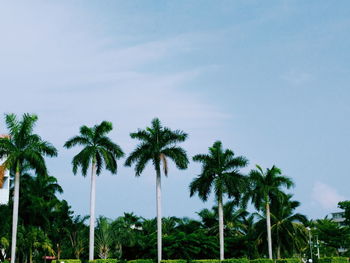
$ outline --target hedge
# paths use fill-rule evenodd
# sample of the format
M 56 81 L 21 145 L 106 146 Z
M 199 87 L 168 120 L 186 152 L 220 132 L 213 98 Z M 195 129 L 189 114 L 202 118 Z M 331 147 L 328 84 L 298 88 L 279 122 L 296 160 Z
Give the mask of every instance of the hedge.
M 226 259 L 220 262 L 225 263 L 250 263 L 250 260 L 246 258 L 234 258 L 230 259 Z
M 275 262 L 271 259 L 263 258 L 258 259 L 250 260 L 250 263 L 273 263 Z
M 286 258 L 284 259 L 278 259 L 277 258 L 276 263 L 302 263 L 301 259 L 297 258 Z
M 118 259 L 96 259 L 94 260 L 90 260 L 89 263 L 118 263 Z
M 153 263 L 155 262 L 151 259 L 137 259 L 135 260 L 130 260 L 126 262 L 128 263 Z
M 346 257 L 324 257 L 326 258 L 322 258 L 318 259 L 318 262 L 321 263 L 348 263 L 349 261 L 350 260 Z
M 81 260 L 79 259 L 61 259 L 57 260 L 53 260 L 52 263 L 81 263 Z
M 202 260 L 191 260 L 188 262 L 195 263 L 220 263 L 220 260 L 216 259 L 204 259 Z
M 181 259 L 176 259 L 174 260 L 161 260 L 161 263 L 186 263 L 189 261 Z

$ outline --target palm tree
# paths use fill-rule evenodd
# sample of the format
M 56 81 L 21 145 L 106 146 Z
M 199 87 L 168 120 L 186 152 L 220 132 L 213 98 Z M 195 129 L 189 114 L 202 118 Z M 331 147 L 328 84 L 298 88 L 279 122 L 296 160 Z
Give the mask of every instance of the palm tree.
M 271 217 L 271 234 L 274 239 L 273 245 L 276 246 L 276 258 L 280 259 L 282 253 L 284 258 L 289 257 L 301 252 L 307 244 L 308 238 L 307 231 L 304 225 L 308 222 L 306 216 L 299 213 L 294 213 L 295 209 L 300 206 L 300 202 L 291 199 L 293 195 L 288 194 L 280 200 L 272 200 L 270 207 Z M 266 231 L 266 219 L 263 215 L 258 215 L 260 218 L 256 225 L 257 229 L 256 230 L 259 234 L 259 241 L 266 239 L 267 232 Z
M 266 217 L 267 234 L 268 244 L 268 248 L 269 258 L 272 259 L 272 247 L 271 230 L 270 207 L 272 200 L 280 200 L 285 197 L 285 195 L 280 188 L 285 187 L 288 189 L 295 185 L 290 178 L 282 175 L 282 171 L 274 165 L 271 169 L 267 169 L 265 173 L 259 165 L 255 165 L 257 169 L 251 170 L 249 176 L 249 180 L 251 184 L 251 187 L 246 197 L 250 198 L 256 209 L 260 211 L 265 209 Z
M 35 115 L 26 114 L 23 115 L 21 120 L 18 120 L 15 114 L 9 114 L 5 115 L 5 121 L 9 132 L 8 136 L 0 138 L 0 159 L 5 158 L 4 164 L 7 169 L 15 171 L 15 180 L 13 204 L 12 234 L 11 251 L 11 263 L 15 263 L 16 254 L 16 250 L 18 215 L 20 178 L 21 170 L 24 166 L 28 166 L 36 171 L 37 174 L 46 175 L 47 171 L 44 156 L 51 156 L 49 157 L 57 156 L 57 152 L 56 148 L 46 141 L 43 141 L 39 135 L 33 133 L 34 126 L 39 117 Z
M 126 160 L 125 165 L 130 166 L 135 163 L 135 175 L 140 176 L 149 161 L 153 161 L 152 162 L 156 171 L 156 183 L 157 217 L 157 237 L 158 263 L 159 263 L 162 257 L 162 245 L 161 200 L 161 163 L 163 166 L 163 171 L 166 177 L 168 173 L 168 163 L 167 158 L 171 159 L 179 169 L 186 169 L 189 162 L 185 150 L 184 150 L 176 145 L 177 143 L 185 141 L 187 134 L 182 131 L 178 130 L 173 131 L 167 127 L 163 127 L 159 119 L 157 118 L 152 120 L 152 126 L 145 129 L 130 134 L 131 138 L 140 140 L 141 142 Z
M 227 194 L 229 198 L 234 198 L 234 202 L 238 204 L 242 192 L 245 191 L 246 185 L 246 178 L 240 173 L 239 169 L 247 166 L 248 160 L 242 156 L 235 157 L 234 152 L 228 149 L 224 150 L 220 141 L 216 141 L 209 149 L 209 154 L 199 154 L 193 157 L 194 161 L 202 163 L 202 173 L 190 183 L 190 196 L 193 196 L 197 192 L 199 197 L 204 201 L 207 200 L 211 192 L 212 188 L 214 188 L 215 196 L 218 203 L 219 225 L 220 253 L 220 260 L 224 260 L 224 233 L 223 210 L 223 195 Z
M 113 174 L 117 174 L 117 159 L 121 158 L 124 154 L 119 145 L 115 144 L 106 134 L 110 132 L 113 128 L 112 123 L 103 120 L 100 124 L 92 127 L 82 126 L 80 129 L 80 134 L 69 139 L 63 146 L 68 149 L 77 145 L 85 147 L 76 155 L 75 155 L 72 161 L 73 173 L 76 174 L 79 167 L 81 168 L 82 174 L 85 178 L 88 169 L 91 163 L 91 180 L 90 203 L 90 224 L 89 247 L 89 260 L 93 260 L 94 256 L 94 235 L 95 213 L 95 194 L 96 174 L 100 175 L 104 166 L 108 170 Z

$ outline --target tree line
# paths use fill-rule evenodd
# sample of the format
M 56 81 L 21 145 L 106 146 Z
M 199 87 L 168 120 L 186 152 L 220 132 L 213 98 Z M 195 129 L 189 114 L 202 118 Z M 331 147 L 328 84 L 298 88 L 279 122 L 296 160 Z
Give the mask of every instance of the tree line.
M 9 170 L 14 182 L 11 188 L 11 199 L 8 205 L 0 206 L 0 260 L 9 255 L 12 263 L 16 262 L 16 253 L 18 262 L 31 262 L 45 255 L 54 255 L 58 258 L 87 258 L 92 261 L 94 257 L 105 258 L 112 257 L 129 259 L 140 258 L 174 259 L 179 258 L 197 259 L 202 258 L 246 257 L 251 258 L 265 257 L 276 258 L 295 256 L 302 257 L 312 256 L 311 236 L 317 236 L 317 242 L 312 243 L 325 255 L 336 255 L 347 252 L 339 249 L 348 247 L 350 233 L 348 226 L 341 226 L 328 219 L 309 221 L 306 216 L 295 212 L 300 203 L 285 191 L 294 185 L 292 179 L 282 174 L 281 170 L 275 166 L 264 170 L 258 165 L 246 175 L 240 170 L 248 165 L 248 159 L 242 156 L 236 156 L 232 150 L 224 148 L 221 142 L 217 141 L 208 149 L 208 153 L 198 154 L 191 158 L 202 165 L 202 169 L 189 186 L 190 196 L 197 195 L 205 202 L 211 193 L 215 194 L 216 205 L 211 209 L 204 209 L 198 212 L 199 220 L 173 217 L 161 218 L 161 174 L 168 176 L 169 170 L 168 161 L 173 161 L 178 169 L 186 169 L 190 161 L 186 152 L 179 144 L 187 139 L 187 134 L 180 130 L 172 130 L 162 125 L 159 119 L 153 119 L 150 126 L 132 133 L 130 137 L 140 142 L 126 159 L 125 166 L 134 166 L 135 176 L 140 176 L 149 162 L 154 166 L 156 176 L 157 214 L 156 219 L 146 219 L 133 214 L 125 214 L 113 220 L 100 216 L 95 220 L 95 179 L 104 169 L 117 174 L 117 161 L 125 155 L 120 146 L 108 138 L 108 133 L 113 130 L 112 123 L 105 121 L 92 127 L 82 126 L 78 134 L 65 142 L 64 147 L 68 149 L 78 146 L 82 149 L 72 160 L 72 170 L 75 175 L 79 170 L 84 177 L 91 171 L 90 216 L 75 216 L 67 201 L 58 199 L 57 194 L 63 191 L 54 176 L 49 176 L 44 157 L 57 157 L 57 150 L 52 144 L 42 139 L 34 130 L 38 116 L 24 113 L 20 120 L 15 114 L 6 114 L 5 120 L 9 136 L 0 138 L 0 158 L 4 160 L 3 166 Z M 254 204 L 256 212 L 250 213 L 246 210 L 248 203 Z

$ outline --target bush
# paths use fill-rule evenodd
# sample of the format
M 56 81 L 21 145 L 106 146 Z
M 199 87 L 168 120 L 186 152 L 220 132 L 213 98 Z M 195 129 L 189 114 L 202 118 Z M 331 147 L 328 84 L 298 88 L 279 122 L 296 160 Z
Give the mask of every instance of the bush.
M 187 260 L 180 259 L 177 259 L 173 260 L 161 260 L 161 263 L 187 263 Z
M 52 263 L 81 263 L 81 260 L 79 259 L 62 259 L 58 260 L 53 260 Z
M 263 258 L 258 259 L 250 260 L 250 263 L 273 263 L 275 262 L 271 259 Z
M 322 258 L 318 259 L 318 262 L 321 263 L 348 263 L 349 261 L 350 260 L 346 257 L 324 257 L 326 258 Z
M 189 262 L 194 263 L 220 263 L 220 260 L 216 259 L 204 259 L 202 260 L 192 260 Z
M 96 259 L 94 260 L 90 260 L 89 263 L 118 263 L 118 259 Z
M 276 263 L 302 263 L 301 259 L 297 258 L 286 258 L 284 259 L 278 259 L 277 258 Z
M 245 258 L 233 258 L 231 259 L 226 259 L 221 262 L 223 263 L 250 263 L 249 259 Z
M 137 259 L 135 260 L 130 260 L 126 262 L 128 263 L 153 263 L 155 262 L 151 259 Z

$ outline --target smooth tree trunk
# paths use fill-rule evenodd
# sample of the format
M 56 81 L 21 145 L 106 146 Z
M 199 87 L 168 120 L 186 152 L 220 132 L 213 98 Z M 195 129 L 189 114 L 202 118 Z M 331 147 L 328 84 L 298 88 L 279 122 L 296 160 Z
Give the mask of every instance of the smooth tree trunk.
M 224 227 L 223 210 L 223 206 L 222 197 L 221 195 L 218 199 L 218 205 L 219 223 L 219 231 L 220 249 L 220 260 L 224 260 Z
M 266 204 L 266 215 L 267 229 L 268 245 L 269 259 L 272 259 L 272 243 L 271 232 L 271 228 L 270 211 L 270 207 L 268 201 Z
M 276 237 L 277 249 L 276 247 L 277 253 L 277 259 L 280 259 L 281 257 L 281 243 L 279 237 L 279 232 L 277 227 L 276 231 L 276 235 L 277 233 Z
M 162 259 L 162 226 L 161 207 L 161 175 L 160 170 L 157 170 L 156 185 L 156 196 L 157 216 L 157 243 L 158 261 L 156 262 L 160 263 L 160 262 Z
M 12 230 L 12 234 L 11 253 L 11 263 L 15 263 L 16 255 L 16 249 L 17 233 L 18 217 L 19 197 L 20 177 L 20 173 L 19 164 L 17 164 L 15 178 L 14 198 L 13 205 L 13 211 Z
M 90 202 L 90 223 L 89 242 L 89 260 L 94 260 L 94 237 L 95 217 L 95 206 L 96 186 L 96 163 L 93 159 L 92 165 L 91 182 Z

